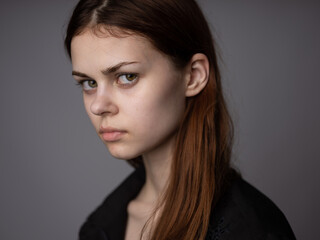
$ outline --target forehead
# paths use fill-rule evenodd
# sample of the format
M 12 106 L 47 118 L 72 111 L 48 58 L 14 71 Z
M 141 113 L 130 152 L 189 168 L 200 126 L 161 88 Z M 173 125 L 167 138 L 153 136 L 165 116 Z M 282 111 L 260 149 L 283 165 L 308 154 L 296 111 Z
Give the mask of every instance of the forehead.
M 71 44 L 71 57 L 73 64 L 77 64 L 81 60 L 92 58 L 99 59 L 103 57 L 108 59 L 110 61 L 149 61 L 156 57 L 162 54 L 153 47 L 149 40 L 141 36 L 134 34 L 112 35 L 106 31 L 98 34 L 94 31 L 90 29 L 87 29 L 78 35 L 73 38 Z

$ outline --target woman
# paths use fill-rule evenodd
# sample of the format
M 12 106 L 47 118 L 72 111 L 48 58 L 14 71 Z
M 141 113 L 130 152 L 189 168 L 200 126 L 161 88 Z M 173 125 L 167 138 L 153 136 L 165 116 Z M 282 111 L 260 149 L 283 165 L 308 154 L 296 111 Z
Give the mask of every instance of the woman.
M 72 61 L 74 78 L 82 86 L 85 108 L 99 136 L 114 157 L 126 160 L 133 165 L 136 169 L 89 217 L 80 230 L 80 240 L 107 239 L 111 240 L 120 239 L 132 240 L 139 239 L 165 240 L 174 239 L 295 239 L 290 227 L 280 210 L 267 198 L 243 180 L 229 166 L 232 142 L 232 125 L 222 93 L 219 70 L 214 45 L 210 31 L 203 14 L 194 0 L 81 0 L 76 7 L 69 23 L 65 44 L 68 53 Z

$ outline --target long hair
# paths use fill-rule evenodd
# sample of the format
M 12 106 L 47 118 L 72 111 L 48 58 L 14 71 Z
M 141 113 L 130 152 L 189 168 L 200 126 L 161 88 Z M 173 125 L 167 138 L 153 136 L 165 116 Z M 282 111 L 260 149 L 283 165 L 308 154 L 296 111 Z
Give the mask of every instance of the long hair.
M 141 35 L 150 41 L 156 49 L 167 55 L 178 68 L 182 68 L 187 65 L 192 56 L 197 53 L 203 53 L 208 57 L 210 69 L 209 80 L 205 88 L 197 96 L 186 98 L 186 107 L 183 119 L 179 128 L 176 142 L 168 185 L 162 199 L 161 213 L 153 229 L 151 236 L 151 240 L 201 239 L 205 238 L 209 223 L 210 213 L 221 193 L 230 167 L 230 162 L 233 133 L 232 124 L 223 95 L 220 75 L 215 48 L 215 43 L 206 20 L 195 0 L 163 0 L 159 1 L 149 0 L 80 0 L 74 11 L 69 23 L 65 40 L 65 45 L 67 52 L 71 57 L 71 44 L 72 38 L 79 34 L 86 28 L 104 27 L 112 33 L 113 27 L 129 33 Z

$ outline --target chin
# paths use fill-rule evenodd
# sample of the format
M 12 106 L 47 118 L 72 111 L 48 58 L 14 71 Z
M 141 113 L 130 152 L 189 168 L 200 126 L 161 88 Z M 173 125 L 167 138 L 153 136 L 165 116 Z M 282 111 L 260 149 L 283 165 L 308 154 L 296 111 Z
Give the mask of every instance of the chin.
M 141 154 L 137 152 L 132 152 L 128 150 L 120 149 L 118 149 L 114 147 L 107 146 L 109 153 L 115 158 L 125 160 L 130 160 L 139 157 Z

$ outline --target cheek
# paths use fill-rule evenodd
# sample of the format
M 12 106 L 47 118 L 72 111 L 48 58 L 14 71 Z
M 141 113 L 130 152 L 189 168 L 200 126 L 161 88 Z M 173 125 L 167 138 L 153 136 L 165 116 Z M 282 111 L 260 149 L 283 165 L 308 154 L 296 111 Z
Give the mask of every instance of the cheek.
M 84 95 L 83 99 L 84 103 L 84 107 L 86 111 L 86 112 L 90 119 L 95 129 L 98 131 L 99 126 L 98 125 L 98 117 L 92 113 L 90 108 L 91 108 L 92 101 L 94 101 L 89 97 L 85 97 Z
M 127 114 L 134 123 L 137 128 L 141 127 L 147 131 L 165 131 L 166 128 L 176 128 L 178 123 L 180 120 L 184 111 L 185 104 L 185 98 L 183 92 L 176 88 L 169 87 L 165 88 L 152 89 L 155 91 L 149 91 L 141 97 L 136 97 L 132 98 L 130 106 L 127 110 L 128 110 Z
M 90 116 L 90 101 L 85 97 L 83 97 L 84 107 L 88 115 Z

